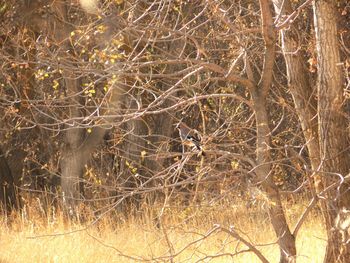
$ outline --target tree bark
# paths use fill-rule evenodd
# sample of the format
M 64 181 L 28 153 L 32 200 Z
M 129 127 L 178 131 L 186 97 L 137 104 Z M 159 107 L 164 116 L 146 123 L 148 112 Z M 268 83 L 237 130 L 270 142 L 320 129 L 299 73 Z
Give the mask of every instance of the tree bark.
M 48 33 L 54 42 L 58 45 L 60 57 L 68 65 L 63 65 L 63 71 L 62 75 L 65 81 L 65 87 L 69 103 L 65 113 L 67 117 L 69 125 L 65 125 L 67 129 L 64 133 L 64 138 L 61 156 L 61 188 L 65 205 L 71 215 L 74 212 L 79 202 L 81 189 L 80 184 L 84 169 L 91 156 L 92 153 L 102 141 L 105 134 L 113 126 L 114 116 L 118 111 L 122 88 L 119 84 L 113 84 L 107 93 L 100 111 L 101 116 L 105 115 L 107 117 L 101 117 L 99 124 L 94 127 L 89 134 L 76 123 L 75 119 L 83 116 L 83 112 L 79 109 L 84 107 L 84 98 L 80 97 L 80 83 L 79 76 L 81 73 L 78 66 L 74 64 L 72 48 L 69 39 L 70 34 L 74 28 L 70 22 L 68 16 L 69 1 L 57 1 L 52 4 L 53 15 L 49 19 Z M 102 40 L 103 44 L 107 42 Z
M 268 122 L 268 116 L 265 98 L 259 94 L 255 94 L 253 97 L 257 129 L 257 167 L 255 170 L 257 177 L 269 199 L 269 213 L 270 219 L 277 237 L 280 250 L 280 263 L 286 262 L 294 262 L 296 254 L 295 238 L 292 234 L 287 223 L 278 188 L 274 182 L 271 164 L 270 149 L 270 142 L 271 134 Z
M 322 179 L 323 183 L 326 187 L 333 183 L 339 182 L 339 175 L 344 176 L 348 174 L 350 164 L 348 160 L 349 152 L 349 140 L 347 132 L 347 123 L 342 108 L 344 100 L 343 91 L 344 86 L 342 69 L 340 65 L 341 62 L 337 34 L 337 16 L 334 1 L 328 0 L 316 0 L 313 5 L 316 40 L 318 69 L 318 113 L 321 163 Z M 342 242 L 340 234 L 336 231 L 331 231 L 334 224 L 335 217 L 342 207 L 350 208 L 350 192 L 347 190 L 350 185 L 343 183 L 340 188 L 327 193 L 327 210 L 323 211 L 325 215 L 328 240 L 325 259 L 325 262 L 350 262 L 350 243 Z
M 309 155 L 311 166 L 313 171 L 317 170 L 320 162 L 318 134 L 317 110 L 316 91 L 312 86 L 306 68 L 302 51 L 300 47 L 301 40 L 297 32 L 298 28 L 298 24 L 296 20 L 294 23 L 289 26 L 288 30 L 282 30 L 281 35 L 282 49 L 286 64 L 286 69 L 289 89 L 292 95 L 296 110 L 304 135 Z M 289 0 L 274 0 L 276 15 L 281 16 L 289 14 L 293 11 Z
M 61 170 L 61 189 L 64 203 L 70 215 L 73 215 L 80 196 L 80 189 L 79 185 L 83 172 L 84 166 L 88 157 L 83 152 L 84 135 L 85 131 L 77 126 L 79 125 L 72 119 L 77 118 L 82 116 L 82 112 L 80 111 L 82 98 L 78 95 L 80 91 L 77 66 L 72 62 L 71 53 L 72 48 L 69 39 L 70 33 L 74 29 L 71 23 L 69 23 L 67 1 L 57 1 L 52 4 L 53 13 L 48 20 L 48 25 L 47 32 L 52 40 L 58 47 L 58 53 L 61 59 L 66 59 L 66 65 L 62 65 L 62 73 L 65 83 L 65 89 L 68 96 L 69 105 L 65 113 L 68 119 L 69 124 L 64 128 L 68 129 L 64 133 L 63 145 L 61 155 L 61 160 L 60 164 Z M 71 70 L 66 69 L 67 65 Z
M 301 40 L 297 31 L 299 27 L 298 21 L 294 21 L 286 30 L 282 29 L 280 33 L 282 45 L 282 49 L 286 64 L 286 68 L 288 84 L 289 89 L 292 95 L 295 107 L 303 132 L 306 143 L 312 171 L 312 176 L 310 179 L 310 185 L 313 196 L 319 193 L 321 193 L 324 188 L 322 183 L 321 174 L 318 172 L 320 163 L 320 154 L 318 132 L 317 105 L 316 94 L 316 88 L 312 87 L 310 78 L 305 64 L 303 51 L 300 47 Z M 289 0 L 275 0 L 273 1 L 276 13 L 280 18 L 293 12 L 291 4 Z M 328 209 L 325 201 L 321 199 L 321 207 L 324 212 Z
M 250 88 L 254 106 L 255 115 L 257 130 L 256 154 L 257 164 L 255 171 L 257 178 L 263 187 L 269 199 L 269 214 L 273 228 L 278 239 L 278 243 L 280 248 L 280 263 L 294 262 L 296 254 L 295 238 L 292 234 L 287 223 L 278 189 L 273 179 L 273 174 L 271 164 L 270 148 L 271 134 L 269 126 L 266 99 L 272 83 L 273 70 L 275 58 L 276 33 L 274 30 L 274 23 L 272 17 L 272 13 L 269 1 L 265 0 L 260 0 L 262 26 L 262 34 L 265 45 L 265 49 L 263 69 L 261 76 L 260 81 Z
M 61 156 L 60 168 L 61 166 L 61 189 L 64 203 L 69 212 L 70 215 L 74 215 L 73 214 L 80 198 L 80 181 L 83 174 L 84 166 L 88 157 L 87 157 L 83 151 L 84 145 L 84 130 L 80 128 L 72 126 L 74 127 L 69 127 L 67 131 L 65 132 Z M 70 118 L 79 117 L 80 115 L 78 108 L 78 105 L 73 104 L 69 116 Z M 67 81 L 67 77 L 66 76 L 67 89 L 71 88 L 76 85 L 74 80 Z M 72 85 L 68 84 L 73 81 Z

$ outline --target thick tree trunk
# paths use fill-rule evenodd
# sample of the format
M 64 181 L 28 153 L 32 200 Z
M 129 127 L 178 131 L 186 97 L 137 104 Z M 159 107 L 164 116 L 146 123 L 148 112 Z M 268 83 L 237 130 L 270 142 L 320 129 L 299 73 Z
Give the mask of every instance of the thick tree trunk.
M 80 198 L 80 184 L 84 169 L 91 156 L 92 153 L 102 141 L 107 129 L 113 127 L 113 116 L 119 108 L 119 101 L 122 88 L 116 84 L 110 87 L 100 111 L 101 116 L 105 115 L 109 117 L 99 119 L 99 125 L 93 128 L 89 134 L 74 121 L 83 115 L 80 109 L 83 108 L 85 98 L 80 95 L 81 91 L 79 77 L 81 73 L 78 66 L 74 64 L 74 56 L 70 42 L 69 37 L 74 28 L 68 16 L 68 12 L 70 1 L 58 1 L 51 4 L 53 14 L 47 21 L 47 33 L 50 37 L 52 41 L 58 45 L 59 51 L 59 57 L 66 63 L 62 65 L 62 75 L 65 81 L 65 87 L 69 104 L 65 112 L 69 123 L 65 128 L 63 145 L 61 155 L 61 188 L 65 203 L 70 213 L 74 212 Z M 108 41 L 104 40 L 102 46 Z
M 86 165 L 87 156 L 83 152 L 83 148 L 84 130 L 73 126 L 71 127 L 65 132 L 60 164 L 61 170 L 61 189 L 64 203 L 70 214 L 72 216 L 80 197 L 80 181 L 82 177 L 85 163 Z M 75 105 L 70 111 L 69 117 L 73 118 L 75 117 L 79 117 L 78 105 Z M 72 82 L 70 81 L 65 81 L 67 83 Z M 72 88 L 71 86 L 68 88 Z
M 348 159 L 349 155 L 349 144 L 347 127 L 347 123 L 342 108 L 344 100 L 343 93 L 343 76 L 337 36 L 337 15 L 333 0 L 316 0 L 313 7 L 314 11 L 316 40 L 318 69 L 318 113 L 321 163 L 322 179 L 325 187 L 340 180 L 339 175 L 344 176 L 348 174 L 350 164 Z M 341 241 L 341 235 L 336 231 L 332 231 L 335 218 L 341 207 L 350 208 L 350 193 L 348 190 L 349 185 L 344 183 L 340 188 L 328 193 L 327 211 L 324 211 L 325 215 L 328 239 L 325 262 L 350 262 L 350 242 L 346 243 Z
M 80 110 L 82 99 L 79 94 L 80 90 L 77 68 L 72 61 L 70 49 L 72 49 L 69 39 L 70 33 L 74 29 L 68 18 L 68 5 L 67 1 L 59 1 L 52 4 L 53 15 L 48 20 L 48 26 L 47 31 L 52 41 L 58 45 L 58 53 L 61 58 L 66 58 L 67 65 L 63 65 L 62 75 L 65 82 L 65 88 L 70 106 L 65 110 L 69 125 L 66 126 L 67 129 L 64 134 L 63 145 L 61 155 L 61 161 L 60 165 L 61 171 L 61 189 L 64 203 L 70 215 L 73 215 L 80 196 L 80 188 L 79 186 L 87 156 L 83 152 L 83 143 L 85 131 L 80 128 L 76 127 L 75 120 L 69 120 L 83 116 Z M 72 71 L 65 68 L 67 66 L 71 69 L 77 69 Z

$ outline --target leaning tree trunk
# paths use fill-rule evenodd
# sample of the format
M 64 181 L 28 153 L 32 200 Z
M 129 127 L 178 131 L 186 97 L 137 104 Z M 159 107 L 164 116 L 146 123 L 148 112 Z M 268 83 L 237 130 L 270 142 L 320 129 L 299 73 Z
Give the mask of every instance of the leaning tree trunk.
M 288 29 L 282 29 L 280 33 L 282 45 L 282 49 L 286 64 L 286 69 L 289 89 L 292 95 L 296 111 L 301 125 L 307 148 L 311 166 L 312 173 L 308 175 L 310 185 L 313 197 L 317 199 L 317 193 L 321 193 L 324 188 L 322 183 L 321 174 L 319 171 L 320 159 L 320 154 L 318 132 L 317 107 L 316 92 L 316 88 L 313 88 L 311 79 L 305 64 L 305 55 L 300 47 L 301 40 L 299 37 L 298 28 L 301 28 L 297 20 L 288 25 Z M 275 0 L 273 1 L 276 13 L 279 17 L 284 18 L 293 12 L 291 4 L 289 0 Z M 320 201 L 322 210 L 327 210 L 327 206 L 323 199 Z M 294 231 L 295 239 L 298 231 Z
M 333 0 L 316 0 L 313 5 L 314 11 L 316 41 L 318 68 L 318 113 L 321 163 L 322 179 L 325 187 L 340 181 L 338 176 L 346 176 L 349 172 L 349 143 L 346 119 L 342 108 L 344 100 L 343 91 L 344 86 L 339 47 L 337 36 L 337 15 Z M 323 211 L 325 214 L 328 240 L 326 252 L 325 262 L 350 262 L 350 242 L 342 242 L 341 237 L 337 231 L 332 231 L 335 218 L 341 207 L 350 208 L 350 199 L 349 184 L 343 183 L 340 188 L 335 188 L 327 194 L 327 210 Z
M 300 48 L 300 42 L 298 30 L 298 22 L 296 21 L 292 24 L 290 24 L 287 30 L 282 29 L 281 33 L 282 49 L 286 64 L 287 77 L 289 89 L 292 95 L 298 117 L 301 124 L 307 147 L 311 164 L 312 170 L 317 171 L 320 162 L 318 134 L 317 110 L 316 91 L 313 87 L 306 68 L 303 51 Z M 278 15 L 281 17 L 292 13 L 292 8 L 289 0 L 273 0 L 277 16 Z

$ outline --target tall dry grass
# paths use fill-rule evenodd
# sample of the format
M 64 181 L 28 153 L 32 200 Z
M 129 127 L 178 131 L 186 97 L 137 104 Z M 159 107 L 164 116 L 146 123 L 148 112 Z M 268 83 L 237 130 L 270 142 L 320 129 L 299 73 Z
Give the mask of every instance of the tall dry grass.
M 263 206 L 253 207 L 247 210 L 243 204 L 207 206 L 197 207 L 169 207 L 165 209 L 159 225 L 150 214 L 158 209 L 149 207 L 143 216 L 128 215 L 128 219 L 115 213 L 108 214 L 92 225 L 93 217 L 86 216 L 86 222 L 73 221 L 65 219 L 62 212 L 51 207 L 44 209 L 33 201 L 30 206 L 26 206 L 23 211 L 12 214 L 8 219 L 3 215 L 0 226 L 0 263 L 25 262 L 138 262 L 146 261 L 153 262 L 217 262 L 260 262 L 252 252 L 243 252 L 248 248 L 228 234 L 217 231 L 209 233 L 218 225 L 228 228 L 233 226 L 241 236 L 248 240 L 256 246 L 270 262 L 278 262 L 279 252 L 276 242 L 276 238 L 271 228 L 267 214 Z M 325 249 L 325 234 L 319 213 L 315 210 L 311 214 L 303 226 L 297 238 L 298 262 L 322 262 Z M 305 207 L 305 202 L 301 201 L 296 204 L 286 204 L 286 211 L 290 224 L 293 226 Z

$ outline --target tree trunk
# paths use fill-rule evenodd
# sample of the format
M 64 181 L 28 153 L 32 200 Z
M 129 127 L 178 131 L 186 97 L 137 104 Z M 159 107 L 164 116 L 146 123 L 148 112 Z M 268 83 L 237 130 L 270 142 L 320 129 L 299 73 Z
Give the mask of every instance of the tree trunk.
M 113 84 L 105 96 L 103 105 L 101 107 L 100 114 L 109 117 L 101 117 L 99 124 L 94 127 L 89 134 L 76 123 L 75 119 L 84 115 L 79 108 L 83 108 L 85 98 L 80 97 L 80 84 L 79 77 L 81 73 L 78 66 L 72 62 L 74 59 L 69 37 L 74 28 L 70 22 L 68 15 L 69 1 L 59 1 L 52 4 L 54 14 L 49 21 L 48 33 L 54 42 L 59 45 L 59 53 L 61 59 L 66 58 L 65 63 L 62 75 L 65 81 L 65 87 L 68 99 L 70 103 L 66 110 L 66 113 L 69 125 L 65 125 L 67 129 L 64 133 L 64 138 L 61 156 L 61 188 L 65 202 L 70 213 L 74 212 L 80 198 L 80 194 L 81 190 L 80 185 L 85 166 L 90 158 L 92 153 L 102 141 L 107 129 L 113 127 L 114 116 L 119 108 L 120 95 L 123 89 L 119 84 Z M 104 39 L 101 44 L 103 45 L 108 41 Z
M 268 122 L 268 116 L 266 108 L 266 101 L 264 97 L 257 93 L 253 97 L 257 128 L 257 167 L 255 170 L 256 175 L 264 190 L 269 198 L 269 215 L 275 232 L 278 239 L 278 243 L 280 248 L 280 262 L 294 262 L 296 254 L 295 238 L 291 233 L 285 217 L 278 188 L 273 180 L 273 174 L 271 165 L 270 150 L 269 151 L 271 134 Z
M 320 163 L 320 154 L 318 132 L 317 106 L 316 93 L 316 89 L 312 88 L 311 81 L 304 60 L 305 55 L 300 47 L 301 38 L 299 40 L 298 27 L 298 21 L 294 21 L 294 23 L 289 25 L 288 30 L 281 30 L 281 35 L 282 49 L 286 64 L 287 77 L 289 89 L 292 95 L 295 107 L 303 132 L 313 173 L 310 182 L 311 190 L 313 194 L 321 192 L 324 188 L 322 182 L 321 175 L 318 171 Z M 291 4 L 289 0 L 274 0 L 274 5 L 277 15 L 281 17 L 292 13 L 293 11 Z M 323 211 L 327 211 L 327 206 L 323 199 L 321 202 L 321 207 Z
M 61 189 L 64 203 L 69 212 L 70 215 L 72 215 L 80 198 L 80 181 L 83 174 L 84 166 L 86 163 L 87 156 L 83 152 L 83 147 L 84 131 L 83 129 L 72 126 L 65 132 L 60 164 L 61 170 Z M 74 108 L 79 106 L 75 104 L 70 111 L 69 118 L 79 117 L 79 110 Z M 66 81 L 67 84 L 67 78 Z
M 275 60 L 276 32 L 274 30 L 274 23 L 272 17 L 272 13 L 269 0 L 260 0 L 262 27 L 262 34 L 265 45 L 265 49 L 263 69 L 259 83 L 255 83 L 255 86 L 250 87 L 251 95 L 253 100 L 257 130 L 256 154 L 257 164 L 255 171 L 257 178 L 262 185 L 269 199 L 269 214 L 273 228 L 277 237 L 280 250 L 280 263 L 295 262 L 296 251 L 295 238 L 292 234 L 287 223 L 279 193 L 278 187 L 274 184 L 270 152 L 271 132 L 269 126 L 269 122 L 266 101 L 272 83 L 273 71 Z M 249 64 L 246 69 L 250 69 Z
M 347 131 L 347 123 L 342 108 L 344 100 L 343 91 L 344 85 L 337 35 L 337 15 L 333 0 L 316 0 L 313 5 L 314 11 L 318 69 L 318 113 L 321 163 L 322 179 L 325 186 L 326 187 L 333 183 L 339 182 L 339 175 L 344 176 L 348 174 L 350 164 L 348 160 L 349 152 L 349 143 Z M 350 208 L 350 193 L 348 190 L 349 185 L 345 183 L 340 188 L 328 193 L 327 208 L 325 214 L 328 239 L 325 262 L 350 262 L 350 243 L 342 243 L 341 236 L 337 231 L 332 231 L 335 218 L 341 207 Z
M 47 27 L 47 33 L 52 41 L 58 46 L 58 54 L 61 59 L 66 59 L 65 65 L 62 65 L 62 76 L 65 82 L 65 88 L 67 95 L 67 99 L 69 103 L 65 113 L 68 119 L 69 125 L 65 126 L 66 130 L 64 133 L 63 145 L 61 155 L 61 189 L 64 203 L 70 215 L 73 215 L 80 196 L 80 188 L 79 186 L 87 156 L 83 152 L 83 143 L 85 131 L 77 126 L 74 119 L 83 116 L 80 110 L 82 103 L 82 98 L 78 95 L 80 91 L 77 67 L 73 62 L 71 51 L 72 47 L 69 41 L 69 37 L 74 28 L 69 22 L 68 13 L 68 5 L 67 1 L 60 1 L 52 3 L 53 14 L 49 17 Z
M 313 89 L 306 67 L 304 60 L 304 56 L 300 47 L 300 40 L 297 31 L 298 30 L 297 21 L 289 26 L 288 30 L 281 30 L 282 51 L 286 62 L 286 67 L 289 89 L 292 95 L 298 117 L 300 121 L 309 154 L 311 165 L 313 171 L 317 171 L 320 161 L 318 135 L 318 124 L 316 116 L 317 112 L 316 89 Z M 273 0 L 277 16 L 290 14 L 293 11 L 289 0 Z M 282 3 L 284 5 L 282 11 Z

